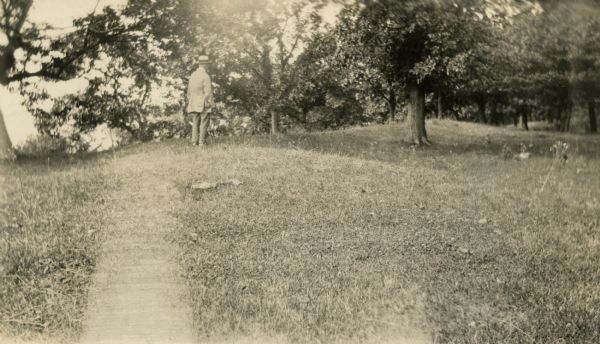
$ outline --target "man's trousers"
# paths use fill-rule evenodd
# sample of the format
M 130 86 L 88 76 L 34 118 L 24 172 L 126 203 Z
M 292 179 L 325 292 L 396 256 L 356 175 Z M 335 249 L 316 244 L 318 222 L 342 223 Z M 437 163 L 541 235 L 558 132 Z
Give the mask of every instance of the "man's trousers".
M 205 111 L 201 113 L 195 112 L 192 113 L 193 118 L 192 127 L 192 143 L 196 145 L 200 144 L 202 145 L 206 144 L 206 140 L 208 135 L 208 130 L 210 119 L 210 113 Z

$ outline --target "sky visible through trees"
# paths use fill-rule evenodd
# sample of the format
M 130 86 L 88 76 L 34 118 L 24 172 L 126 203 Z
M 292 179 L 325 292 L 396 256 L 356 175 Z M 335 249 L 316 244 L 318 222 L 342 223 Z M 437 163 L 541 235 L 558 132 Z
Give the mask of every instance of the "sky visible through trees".
M 59 0 L 36 0 L 33 5 L 29 17 L 30 22 L 41 24 L 47 24 L 60 29 L 55 32 L 59 33 L 71 27 L 73 20 L 92 12 L 96 6 L 100 8 L 107 6 L 122 8 L 128 0 Z M 22 144 L 30 137 L 37 134 L 33 117 L 23 104 L 24 98 L 16 92 L 11 92 L 6 88 L 0 86 L 0 97 L 2 101 L 0 107 L 4 112 L 4 116 L 11 140 L 15 144 Z M 45 86 L 54 97 L 58 97 L 81 90 L 85 85 L 79 79 L 66 82 L 50 83 Z M 321 11 L 324 21 L 332 25 L 335 21 L 340 8 L 337 4 L 331 3 Z M 105 130 L 101 130 L 94 138 L 105 147 L 109 147 L 111 143 Z M 0 44 L 3 39 L 0 35 Z
M 311 130 L 407 119 L 412 129 L 411 140 L 418 145 L 430 143 L 425 122 L 426 117 L 446 117 L 495 125 L 518 124 L 527 129 L 529 120 L 546 121 L 560 131 L 571 131 L 574 125 L 595 133 L 600 71 L 600 22 L 597 18 L 598 4 L 593 1 L 560 2 L 556 1 L 470 0 L 357 1 L 341 2 L 318 0 L 261 1 L 115 0 L 58 3 L 41 0 L 2 0 L 4 18 L 0 40 L 3 85 L 24 97 L 9 96 L 3 88 L 2 107 L 7 124 L 14 133 L 16 115 L 22 131 L 28 126 L 24 111 L 14 103 L 22 100 L 40 133 L 77 142 L 100 127 L 112 128 L 136 141 L 185 135 L 184 124 L 173 119 L 181 117 L 188 70 L 198 55 L 208 54 L 214 62 L 211 67 L 218 105 L 218 129 L 225 134 L 244 132 L 280 132 L 296 126 Z
M 33 5 L 30 13 L 29 20 L 35 23 L 46 23 L 54 27 L 61 28 L 67 28 L 72 26 L 72 21 L 76 18 L 83 16 L 91 12 L 96 5 L 97 0 L 36 0 Z M 0 107 L 3 111 L 12 141 L 16 144 L 23 143 L 29 136 L 37 134 L 32 116 L 22 104 L 23 99 L 17 92 L 10 92 L 5 87 L 0 87 L 0 99 L 2 99 L 2 103 Z M 58 95 L 75 91 L 82 86 L 75 84 L 70 86 L 63 83 L 60 85 L 50 85 L 48 86 L 53 94 Z M 124 5 L 127 0 L 100 0 L 99 6 L 110 6 L 119 7 Z M 0 34 L 0 43 L 4 38 Z

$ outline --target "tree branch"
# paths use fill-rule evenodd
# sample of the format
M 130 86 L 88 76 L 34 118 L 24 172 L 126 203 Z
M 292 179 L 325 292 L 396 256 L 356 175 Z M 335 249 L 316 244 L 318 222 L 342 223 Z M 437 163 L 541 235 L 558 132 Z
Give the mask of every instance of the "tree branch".
M 25 4 L 21 11 L 21 14 L 16 23 L 14 29 L 15 34 L 21 33 L 20 32 L 23 26 L 28 15 L 28 13 L 33 3 L 33 0 L 28 0 Z
M 271 80 L 270 80 L 263 75 L 254 67 L 250 65 L 249 68 L 253 73 L 263 81 L 266 87 L 271 87 Z
M 264 82 L 265 86 L 270 87 L 271 85 L 271 80 L 270 80 L 267 78 L 254 67 L 252 65 L 248 65 L 248 68 L 258 77 Z M 255 56 L 250 52 L 244 47 L 242 47 L 243 51 L 250 56 Z M 254 58 L 258 64 L 260 61 Z
M 96 12 L 100 2 L 100 0 L 96 0 L 96 4 L 91 14 L 89 15 L 91 16 L 90 21 L 86 28 L 85 36 L 84 41 L 84 45 L 83 43 L 84 48 L 84 50 L 87 46 L 89 38 L 90 29 L 92 25 L 94 20 L 94 16 Z
M 282 63 L 281 70 L 283 73 L 286 67 L 287 67 L 288 63 L 294 52 L 299 42 L 301 36 L 299 33 L 296 37 L 295 41 L 287 55 L 282 59 Z
M 125 34 L 137 30 L 142 23 L 139 22 L 129 27 L 115 30 L 110 34 L 106 34 L 96 38 L 99 40 L 90 46 L 89 41 L 84 43 L 84 46 L 80 50 L 73 52 L 70 57 L 66 57 L 59 63 L 52 65 L 47 65 L 40 71 L 31 73 L 25 71 L 12 75 L 7 78 L 8 83 L 23 80 L 32 77 L 42 77 L 57 80 L 66 80 L 69 78 L 62 76 L 63 72 L 76 61 L 92 51 L 94 51 L 104 44 L 110 43 L 121 37 Z M 93 29 L 89 29 L 89 31 L 95 34 L 100 33 L 107 33 L 111 31 L 98 32 Z M 50 69 L 58 69 L 54 71 Z
M 17 81 L 21 81 L 28 78 L 35 77 L 40 77 L 57 80 L 61 80 L 62 81 L 67 80 L 66 78 L 62 78 L 61 79 L 60 74 L 51 72 L 46 70 L 40 70 L 40 71 L 32 73 L 28 72 L 21 72 L 8 77 L 8 83 L 9 83 Z
M 5 0 L 0 0 L 0 4 L 2 5 L 3 17 L 3 27 L 6 34 L 7 35 L 9 35 L 8 30 L 9 32 L 10 25 L 10 21 L 11 13 L 9 12 L 8 5 Z

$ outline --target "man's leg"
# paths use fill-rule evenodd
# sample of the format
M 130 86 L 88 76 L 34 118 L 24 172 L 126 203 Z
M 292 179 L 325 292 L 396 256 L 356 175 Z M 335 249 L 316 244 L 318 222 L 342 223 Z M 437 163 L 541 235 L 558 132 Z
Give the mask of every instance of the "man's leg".
M 193 118 L 192 125 L 192 144 L 197 145 L 199 141 L 198 133 L 199 129 L 200 119 L 201 114 L 197 112 L 193 112 L 195 113 L 192 113 Z
M 200 133 L 200 144 L 202 145 L 206 144 L 207 134 L 208 134 L 208 130 L 210 119 L 210 113 L 206 112 L 201 113 Z

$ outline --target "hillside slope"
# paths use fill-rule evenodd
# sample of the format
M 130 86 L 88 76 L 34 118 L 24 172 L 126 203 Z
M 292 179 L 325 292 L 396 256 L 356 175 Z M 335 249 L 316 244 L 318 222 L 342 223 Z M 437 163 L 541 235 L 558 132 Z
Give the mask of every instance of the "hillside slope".
M 180 140 L 138 145 L 101 155 L 88 165 L 111 166 L 102 178 L 128 184 L 128 188 L 143 187 L 158 202 L 165 193 L 175 203 L 169 215 L 176 219 L 166 239 L 178 243 L 178 256 L 190 296 L 189 304 L 194 314 L 194 332 L 201 342 L 446 342 L 469 343 L 492 342 L 598 342 L 600 325 L 600 270 L 600 177 L 600 140 L 596 137 L 532 132 L 434 120 L 427 129 L 436 146 L 415 149 L 401 139 L 407 130 L 402 126 L 377 126 L 314 134 L 291 134 L 280 137 L 217 138 L 208 149 L 200 150 Z M 190 184 L 238 179 L 244 185 L 223 187 L 199 194 L 190 193 Z M 566 162 L 554 159 L 550 147 L 558 140 L 570 142 Z M 146 181 L 149 172 L 162 177 L 160 187 Z M 532 155 L 523 161 L 511 158 L 524 149 Z M 30 173 L 16 165 L 4 170 L 19 169 L 19 173 Z

